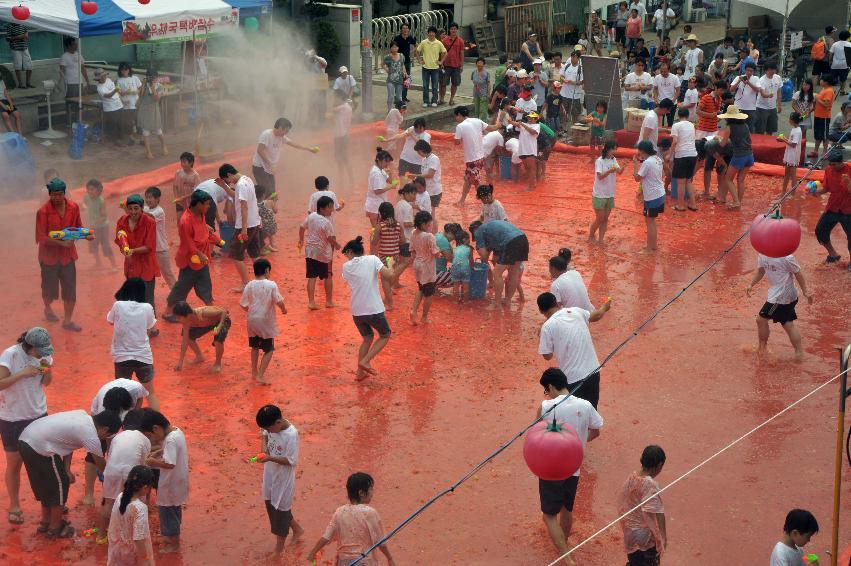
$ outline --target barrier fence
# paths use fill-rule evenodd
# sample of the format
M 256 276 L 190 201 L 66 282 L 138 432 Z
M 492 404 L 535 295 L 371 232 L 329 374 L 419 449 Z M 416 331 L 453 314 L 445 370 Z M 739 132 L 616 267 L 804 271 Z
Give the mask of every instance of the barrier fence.
M 410 28 L 410 35 L 418 43 L 427 37 L 427 29 L 432 26 L 448 31 L 451 15 L 447 10 L 433 10 L 424 12 L 377 18 L 372 19 L 372 32 L 373 66 L 374 72 L 382 68 L 384 57 L 388 53 L 394 38 L 399 34 L 403 24 L 408 24 Z M 412 56 L 412 64 L 417 60 Z

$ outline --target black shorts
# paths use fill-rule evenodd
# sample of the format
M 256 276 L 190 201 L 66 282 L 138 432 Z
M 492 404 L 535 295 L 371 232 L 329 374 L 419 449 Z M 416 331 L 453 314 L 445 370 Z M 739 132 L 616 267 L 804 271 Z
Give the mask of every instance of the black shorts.
M 529 243 L 525 234 L 512 238 L 500 252 L 496 262 L 501 265 L 510 265 L 528 260 L 529 248 Z
M 64 506 L 68 498 L 68 488 L 70 483 L 63 460 L 60 456 L 54 455 L 49 457 L 38 454 L 25 442 L 19 441 L 18 450 L 23 460 L 34 496 L 43 506 L 52 507 Z
M 660 557 L 657 550 L 654 548 L 646 550 L 640 550 L 627 554 L 628 561 L 626 566 L 660 566 Z
M 692 179 L 695 172 L 697 161 L 697 156 L 687 157 L 674 158 L 671 176 L 675 179 Z
M 380 337 L 388 337 L 392 333 L 384 312 L 369 315 L 353 316 L 354 323 L 362 337 L 366 338 L 370 338 L 374 336 L 373 329 L 378 332 Z
M 182 516 L 182 508 L 179 504 L 178 506 L 158 506 L 158 511 L 160 522 L 160 534 L 165 537 L 175 537 L 179 536 L 181 532 Z
M 260 256 L 261 248 L 261 226 L 256 226 L 247 229 L 247 238 L 245 242 L 240 240 L 241 229 L 237 229 L 233 238 L 230 243 L 229 253 L 229 257 L 237 261 L 243 261 L 247 252 L 250 258 L 255 259 Z
M 430 198 L 432 208 L 434 208 L 439 207 L 442 199 L 442 193 L 443 195 L 442 191 L 440 194 L 435 195 L 431 195 Z
M 587 378 L 573 383 L 568 383 L 568 388 L 575 397 L 583 399 L 589 402 L 596 410 L 598 405 L 600 392 L 600 372 L 598 371 Z
M 4 452 L 18 452 L 18 441 L 21 434 L 26 427 L 35 420 L 41 418 L 47 414 L 35 418 L 16 421 L 8 421 L 0 420 L 0 439 L 2 439 L 2 444 Z
M 422 166 L 404 160 L 400 158 L 398 167 L 399 169 L 399 176 L 401 177 L 405 175 L 405 173 L 411 173 L 419 176 L 422 172 Z
M 344 136 L 340 137 L 334 137 L 334 154 L 336 161 L 341 162 L 347 161 L 349 150 L 349 136 Z
M 167 298 L 167 304 L 171 306 L 180 301 L 186 301 L 190 290 L 194 290 L 197 296 L 206 304 L 213 304 L 212 283 L 210 276 L 209 265 L 205 265 L 198 269 L 193 269 L 188 266 L 184 268 L 180 269 L 177 280 L 171 290 Z
M 440 74 L 440 84 L 445 85 L 450 84 L 457 87 L 461 84 L 461 68 L 453 67 L 445 67 Z
M 258 336 L 250 336 L 248 339 L 248 344 L 251 349 L 257 349 L 262 350 L 266 353 L 271 352 L 275 350 L 274 343 L 274 338 L 262 338 Z
M 270 523 L 271 533 L 280 537 L 284 537 L 288 536 L 293 517 L 291 510 L 286 511 L 282 511 L 274 508 L 269 500 L 265 500 L 265 504 Z
M 231 318 L 226 317 L 219 331 L 213 336 L 213 343 L 224 343 L 228 335 L 229 329 L 231 325 Z M 200 327 L 189 327 L 189 338 L 192 340 L 196 340 L 201 337 L 214 330 L 217 325 L 215 324 L 210 326 Z
M 539 491 L 541 510 L 545 515 L 558 515 L 563 508 L 569 512 L 572 512 L 579 482 L 579 476 L 572 476 L 564 480 L 547 480 L 539 479 Z
M 775 323 L 779 323 L 782 325 L 797 319 L 796 311 L 795 308 L 798 301 L 796 300 L 788 304 L 777 304 L 766 302 L 760 310 L 759 315 L 761 318 L 768 319 Z
M 847 80 L 849 73 L 849 68 L 843 69 L 832 69 L 832 73 L 834 77 L 841 89 L 845 87 L 843 83 Z
M 11 115 L 18 109 L 6 99 L 0 99 L 0 113 L 3 113 Z
M 823 118 L 813 117 L 813 135 L 815 140 L 826 140 L 829 129 L 830 118 Z
M 405 243 L 400 245 L 400 250 L 399 255 L 402 257 L 411 257 L 410 245 L 409 243 Z
M 645 205 L 643 211 L 643 215 L 646 217 L 653 218 L 657 217 L 664 212 L 664 202 L 659 206 L 648 208 L 645 201 Z
M 305 258 L 306 266 L 306 278 L 310 279 L 314 278 L 318 278 L 322 280 L 327 279 L 329 275 L 329 264 L 307 257 L 309 258 Z
M 63 301 L 76 301 L 76 274 L 75 261 L 72 261 L 65 265 L 58 264 L 54 265 L 48 265 L 41 263 L 41 278 L 42 298 L 49 301 L 53 301 L 60 298 L 59 288 L 61 283 L 61 297 Z
M 436 288 L 436 282 L 425 283 L 421 283 L 417 282 L 418 288 L 423 297 L 430 297 L 434 295 Z
M 813 62 L 813 68 L 812 72 L 813 76 L 824 74 L 831 74 L 830 64 L 827 57 L 822 60 L 817 60 Z
M 252 172 L 256 185 L 260 185 L 266 190 L 266 194 L 270 195 L 276 191 L 276 181 L 274 175 L 271 175 L 265 171 L 262 167 L 252 166 Z
M 127 360 L 114 363 L 115 379 L 132 379 L 134 374 L 140 383 L 150 383 L 154 378 L 154 366 L 138 360 Z

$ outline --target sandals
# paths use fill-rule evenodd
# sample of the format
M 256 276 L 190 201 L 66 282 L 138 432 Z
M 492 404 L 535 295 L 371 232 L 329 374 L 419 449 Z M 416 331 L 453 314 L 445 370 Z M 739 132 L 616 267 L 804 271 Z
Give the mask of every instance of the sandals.
M 37 533 L 42 534 L 47 533 L 49 529 L 49 527 L 48 523 L 44 522 L 40 522 L 39 525 L 36 530 Z
M 830 264 L 838 262 L 841 258 L 839 255 L 835 256 L 828 255 L 826 259 L 826 264 Z
M 10 524 L 19 525 L 24 523 L 24 517 L 22 509 L 17 511 L 8 511 L 8 521 Z
M 700 210 L 696 207 L 687 206 L 688 210 L 691 211 L 696 212 Z
M 681 212 L 687 210 L 684 208 L 676 205 L 672 207 L 674 211 L 679 211 Z
M 61 527 L 57 529 L 53 529 L 47 530 L 46 534 L 48 538 L 53 539 L 69 539 L 74 537 L 76 531 L 67 521 L 63 521 Z
M 731 210 L 740 208 L 742 204 L 738 203 L 726 203 L 726 207 Z

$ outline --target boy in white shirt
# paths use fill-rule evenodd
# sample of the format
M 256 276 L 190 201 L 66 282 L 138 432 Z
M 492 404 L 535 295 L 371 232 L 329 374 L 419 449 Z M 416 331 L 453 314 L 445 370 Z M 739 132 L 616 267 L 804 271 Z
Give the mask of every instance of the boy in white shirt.
M 425 178 L 421 176 L 418 176 L 413 179 L 412 184 L 414 185 L 416 192 L 415 198 L 413 206 L 416 212 L 423 211 L 431 213 L 432 212 L 430 195 L 428 195 L 427 188 L 427 183 Z
M 256 416 L 256 424 L 262 429 L 261 444 L 262 457 L 256 459 L 256 463 L 262 463 L 264 467 L 262 493 L 270 523 L 271 531 L 276 537 L 275 555 L 279 555 L 283 552 L 286 539 L 291 529 L 293 533 L 293 539 L 298 540 L 305 532 L 293 516 L 292 505 L 295 483 L 295 468 L 298 464 L 299 450 L 299 439 L 297 430 L 288 420 L 284 419 L 280 408 L 274 405 L 266 405 L 260 408 Z
M 163 209 L 160 204 L 162 194 L 160 188 L 151 186 L 144 192 L 145 204 L 144 212 L 153 217 L 156 222 L 156 256 L 160 271 L 163 277 L 170 288 L 174 286 L 176 279 L 172 271 L 171 265 L 172 263 L 169 252 L 169 242 L 166 234 L 165 221 L 165 214 Z
M 749 297 L 754 286 L 766 276 L 769 282 L 769 286 L 767 299 L 756 318 L 759 343 L 757 355 L 767 354 L 767 344 L 770 333 L 769 320 L 781 324 L 794 348 L 796 361 L 803 360 L 804 353 L 801 342 L 801 334 L 794 322 L 797 318 L 795 308 L 798 301 L 798 296 L 795 284 L 796 279 L 809 304 L 813 301 L 812 293 L 808 292 L 805 278 L 797 261 L 793 255 L 777 258 L 773 258 L 758 254 L 758 269 L 745 291 Z M 768 218 L 761 221 L 770 221 Z
M 436 233 L 438 223 L 436 211 L 440 204 L 442 196 L 442 169 L 439 157 L 433 153 L 431 145 L 423 140 L 419 140 L 415 145 L 415 150 L 422 158 L 422 176 L 426 182 L 426 191 L 429 197 L 433 221 L 432 224 L 432 232 Z
M 327 196 L 331 198 L 335 204 L 334 211 L 339 211 L 343 209 L 345 205 L 345 202 L 337 197 L 336 193 L 329 189 L 330 183 L 329 179 L 324 176 L 317 176 L 314 182 L 315 188 L 315 192 L 311 194 L 308 205 L 307 213 L 317 212 L 317 201 L 323 196 Z M 333 224 L 334 222 L 334 218 L 333 214 L 329 217 Z
M 523 162 L 527 177 L 527 191 L 533 191 L 537 182 L 538 142 L 538 137 L 541 131 L 538 122 L 539 115 L 535 112 L 531 112 L 527 116 L 528 123 L 526 122 L 511 121 L 511 124 L 517 128 L 520 133 L 519 138 L 519 148 L 520 158 Z
M 688 80 L 688 86 L 683 99 L 678 105 L 681 108 L 685 108 L 689 110 L 689 115 L 688 120 L 694 123 L 697 123 L 697 114 L 696 109 L 700 98 L 700 94 L 696 86 L 697 85 L 697 81 L 696 77 L 690 77 Z
M 332 308 L 336 306 L 333 300 L 333 275 L 330 269 L 334 251 L 340 248 L 336 240 L 335 229 L 333 224 L 329 218 L 333 212 L 335 205 L 331 197 L 325 196 L 319 198 L 316 205 L 317 211 L 309 214 L 299 228 L 298 250 L 305 248 L 308 306 L 309 310 L 318 310 L 319 306 L 315 303 L 315 288 L 317 278 L 324 281 L 324 287 L 326 299 L 325 308 Z M 305 232 L 308 236 L 305 246 Z
M 251 350 L 251 357 L 252 377 L 261 384 L 269 384 L 264 378 L 265 372 L 271 360 L 274 350 L 274 337 L 278 335 L 279 331 L 274 310 L 275 306 L 279 308 L 282 314 L 287 314 L 285 303 L 276 283 L 270 280 L 271 264 L 267 259 L 262 258 L 255 261 L 253 266 L 255 278 L 247 284 L 243 291 L 240 305 L 247 313 L 248 344 Z M 263 349 L 263 356 L 258 368 L 259 351 Z
M 189 491 L 189 476 L 188 451 L 184 434 L 179 428 L 175 427 L 159 412 L 147 408 L 142 410 L 140 430 L 151 442 L 153 449 L 145 464 L 161 469 L 157 490 L 157 505 L 159 510 L 160 528 L 164 543 L 159 552 L 164 554 L 178 552 L 180 544 L 180 534 L 182 522 L 182 505 L 187 502 Z
M 760 92 L 757 98 L 754 125 L 754 133 L 773 135 L 778 129 L 778 114 L 782 111 L 781 96 L 781 90 L 783 83 L 782 78 L 776 74 L 776 64 L 768 62 L 765 66 L 765 74 L 759 78 Z
M 477 187 L 476 198 L 482 202 L 482 210 L 479 219 L 483 224 L 493 220 L 497 220 L 508 221 L 509 219 L 507 214 L 499 200 L 494 199 L 493 194 L 493 185 L 480 185 Z
M 771 553 L 769 566 L 796 566 L 804 564 L 804 557 L 807 556 L 807 564 L 813 564 L 819 566 L 819 559 L 813 555 L 806 555 L 803 547 L 807 545 L 819 530 L 819 524 L 811 512 L 801 509 L 793 509 L 787 514 L 784 524 L 784 531 L 781 541 L 777 542 Z

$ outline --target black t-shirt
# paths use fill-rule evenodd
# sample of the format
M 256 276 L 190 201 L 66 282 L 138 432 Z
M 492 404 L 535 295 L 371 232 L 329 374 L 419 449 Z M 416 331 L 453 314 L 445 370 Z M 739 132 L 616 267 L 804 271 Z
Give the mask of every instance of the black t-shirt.
M 557 92 L 555 93 L 550 92 L 546 97 L 547 111 L 546 109 L 547 118 L 554 118 L 559 116 L 561 100 L 560 96 Z
M 399 46 L 399 52 L 405 56 L 406 61 L 410 61 L 411 47 L 415 45 L 415 41 L 413 37 L 409 35 L 407 38 L 403 38 L 401 35 L 397 35 L 394 39 L 393 42 Z

